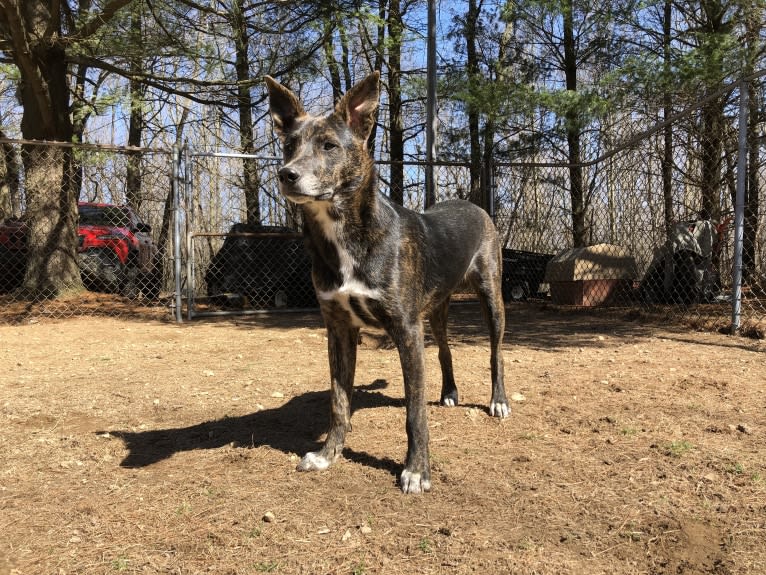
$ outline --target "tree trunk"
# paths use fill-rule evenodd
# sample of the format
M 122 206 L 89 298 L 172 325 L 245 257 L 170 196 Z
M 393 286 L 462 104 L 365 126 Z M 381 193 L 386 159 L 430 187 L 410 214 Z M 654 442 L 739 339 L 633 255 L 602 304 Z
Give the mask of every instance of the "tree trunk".
M 347 32 L 343 18 L 341 18 L 337 24 L 339 34 L 341 50 L 343 71 L 344 71 L 345 83 L 344 92 L 350 91 L 353 86 L 353 78 L 351 70 L 351 56 Z
M 389 119 L 390 123 L 389 130 L 390 190 L 390 196 L 393 201 L 401 205 L 404 203 L 404 134 L 401 89 L 401 46 L 403 27 L 400 0 L 390 0 L 389 4 L 388 33 L 389 37 L 388 80 Z
M 248 47 L 247 23 L 243 14 L 244 0 L 236 0 L 234 4 L 233 17 L 233 22 L 236 59 L 235 65 L 238 83 L 237 98 L 239 117 L 239 128 L 241 145 L 243 154 L 255 154 L 252 115 L 252 99 L 250 91 L 250 84 L 251 80 Z M 261 224 L 261 211 L 259 197 L 260 183 L 260 174 L 256 158 L 243 158 L 243 173 L 247 224 Z
M 25 187 L 27 199 L 27 270 L 23 285 L 23 291 L 36 298 L 52 298 L 68 292 L 82 289 L 77 253 L 77 194 L 71 185 L 72 149 L 50 145 L 27 144 L 23 146 L 23 162 L 25 170 Z
M 701 207 L 701 217 L 718 220 L 720 216 L 720 202 L 719 195 L 722 183 L 722 140 L 723 118 L 723 101 L 720 97 L 705 105 L 702 111 L 700 137 L 701 170 L 700 177 Z
M 335 51 L 333 39 L 334 25 L 333 21 L 329 15 L 324 18 L 324 33 L 323 48 L 330 76 L 330 80 L 333 92 L 333 106 L 341 99 L 343 91 L 341 82 L 340 71 L 334 52 Z
M 486 203 L 482 188 L 482 156 L 480 126 L 480 112 L 475 104 L 468 104 L 468 118 L 470 155 L 469 174 L 470 180 L 469 199 L 477 205 L 486 209 Z M 464 30 L 466 45 L 466 67 L 469 85 L 469 89 L 478 78 L 479 72 L 479 67 L 477 45 L 477 26 L 479 15 L 479 11 L 476 0 L 469 0 Z
M 762 103 L 762 91 L 757 88 L 764 85 L 761 78 L 753 78 L 748 84 L 749 119 L 747 133 L 748 165 L 744 219 L 743 260 L 743 279 L 746 281 L 756 277 L 758 264 L 756 250 L 758 239 L 759 222 L 760 182 L 759 169 L 760 165 L 759 126 L 762 119 L 760 112 Z M 744 73 L 748 75 L 755 71 L 759 47 L 758 39 L 764 14 L 763 3 L 748 2 L 744 11 L 746 32 L 746 61 Z
M 572 214 L 572 231 L 573 247 L 583 247 L 587 245 L 586 224 L 586 209 L 583 188 L 583 178 L 581 165 L 580 136 L 580 121 L 577 107 L 571 104 L 566 114 L 566 136 L 568 147 L 568 157 L 570 181 L 570 194 Z M 567 91 L 577 92 L 577 66 L 574 35 L 574 15 L 573 0 L 567 0 L 564 10 L 563 19 L 564 51 L 564 61 L 566 85 Z
M 19 216 L 21 211 L 20 182 L 20 168 L 17 154 L 13 144 L 3 142 L 0 146 L 0 221 L 12 216 Z M 0 139 L 6 138 L 5 134 L 0 128 Z
M 375 56 L 372 65 L 372 70 L 381 70 L 384 59 L 384 49 L 386 25 L 385 27 L 386 18 L 387 0 L 379 0 L 378 7 L 378 19 L 376 45 L 373 47 Z M 380 107 L 377 108 L 376 115 L 376 120 L 373 124 L 371 132 L 368 141 L 368 147 L 372 157 L 375 153 L 375 146 L 377 135 L 377 130 L 378 124 L 377 120 L 380 113 Z
M 77 65 L 75 74 L 74 91 L 75 97 L 72 103 L 72 109 L 73 127 L 72 125 L 73 136 L 72 141 L 82 144 L 84 132 L 90 115 L 90 110 L 86 98 L 86 87 L 88 67 L 84 65 Z M 72 158 L 70 186 L 76 191 L 78 200 L 82 189 L 84 154 L 81 153 Z
M 724 131 L 725 127 L 724 110 L 727 98 L 720 96 L 705 104 L 701 112 L 700 129 L 700 152 L 701 158 L 700 183 L 701 217 L 720 220 L 721 205 L 720 198 L 723 183 L 722 172 Z M 721 0 L 701 0 L 700 5 L 700 57 L 705 57 L 704 67 L 701 71 L 703 86 L 703 96 L 719 90 L 725 74 L 723 61 L 718 50 L 719 44 L 717 38 L 726 33 L 730 22 L 725 21 L 726 10 Z
M 133 76 L 129 83 L 130 113 L 127 145 L 132 148 L 137 148 L 141 147 L 144 124 L 144 89 L 142 83 L 135 78 L 142 74 L 143 70 L 142 57 L 138 54 L 131 58 L 130 67 Z M 142 199 L 142 178 L 141 169 L 142 153 L 138 151 L 129 151 L 127 156 L 126 179 L 126 202 L 136 210 L 140 210 Z M 130 31 L 132 44 L 136 46 L 142 45 L 142 15 L 140 9 L 134 9 L 131 15 L 131 24 Z
M 661 163 L 664 213 L 664 221 L 666 237 L 670 239 L 673 233 L 674 221 L 672 196 L 673 150 L 673 139 L 672 134 L 673 126 L 665 125 L 663 132 L 664 148 Z M 672 113 L 672 96 L 668 84 L 671 71 L 671 32 L 672 0 L 665 0 L 663 19 L 663 61 L 666 85 L 663 90 L 663 116 L 666 122 Z
M 130 113 L 127 145 L 132 148 L 141 147 L 144 124 L 143 103 L 144 88 L 139 81 L 131 80 L 129 84 Z M 141 170 L 142 152 L 137 150 L 130 150 L 127 154 L 126 179 L 126 203 L 139 212 L 142 204 L 142 175 Z
M 22 289 L 33 297 L 52 298 L 66 292 L 83 289 L 77 255 L 77 209 L 78 191 L 73 171 L 72 148 L 66 147 L 26 144 L 22 148 L 27 203 L 28 239 L 27 271 Z M 67 80 L 67 66 L 63 48 L 58 45 L 41 46 L 37 44 L 30 55 L 35 68 L 22 71 L 21 93 L 25 103 L 21 124 L 23 138 L 27 140 L 48 140 L 71 143 L 73 133 L 69 112 L 69 94 Z M 46 96 L 42 99 L 40 91 Z

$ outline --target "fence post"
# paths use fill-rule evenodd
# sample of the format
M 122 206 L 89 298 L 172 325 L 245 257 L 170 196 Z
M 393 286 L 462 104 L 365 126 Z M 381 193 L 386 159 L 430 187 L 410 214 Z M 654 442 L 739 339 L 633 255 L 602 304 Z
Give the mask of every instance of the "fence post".
M 734 227 L 734 257 L 732 275 L 733 290 L 732 297 L 732 318 L 731 333 L 736 334 L 741 324 L 742 275 L 742 258 L 744 235 L 744 216 L 747 163 L 747 130 L 749 109 L 748 104 L 748 87 L 747 82 L 744 78 L 740 81 L 739 88 L 738 148 L 737 173 Z
M 181 149 L 179 145 L 175 144 L 172 151 L 172 174 L 171 178 L 172 192 L 173 232 L 174 289 L 175 299 L 175 315 L 177 323 L 183 323 L 182 312 L 182 303 L 181 244 L 180 217 L 180 175 Z
M 493 222 L 496 222 L 496 196 L 494 163 L 492 155 L 490 153 L 485 159 L 483 163 L 483 172 L 482 177 L 484 188 L 484 192 L 485 196 L 484 200 L 487 207 L 487 211 Z
M 192 154 L 188 141 L 184 145 L 183 151 L 184 181 L 185 222 L 186 256 L 186 281 L 187 303 L 187 319 L 192 320 L 194 316 L 195 296 L 195 279 L 196 277 L 193 240 L 192 231 L 196 229 L 196 224 L 194 220 L 194 215 L 193 192 L 194 187 L 192 166 L 191 162 Z

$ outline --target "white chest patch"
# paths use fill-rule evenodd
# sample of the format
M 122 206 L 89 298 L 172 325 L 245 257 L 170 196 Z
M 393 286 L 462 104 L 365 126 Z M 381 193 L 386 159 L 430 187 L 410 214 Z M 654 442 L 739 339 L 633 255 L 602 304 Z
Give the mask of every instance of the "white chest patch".
M 342 307 L 350 316 L 354 326 L 359 327 L 365 325 L 365 321 L 356 314 L 350 300 L 352 296 L 366 315 L 371 316 L 367 304 L 368 300 L 380 299 L 380 291 L 369 287 L 363 280 L 354 276 L 354 270 L 356 263 L 350 253 L 339 242 L 335 223 L 327 214 L 326 209 L 319 208 L 312 211 L 327 240 L 335 246 L 339 260 L 341 283 L 338 287 L 328 290 L 317 290 L 317 297 L 324 301 L 334 301 Z

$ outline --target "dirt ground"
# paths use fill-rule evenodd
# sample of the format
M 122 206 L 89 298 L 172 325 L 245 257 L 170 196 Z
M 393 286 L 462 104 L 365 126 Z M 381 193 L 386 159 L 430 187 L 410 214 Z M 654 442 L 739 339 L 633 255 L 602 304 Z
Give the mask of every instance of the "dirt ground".
M 402 380 L 397 354 L 379 333 L 365 331 L 360 345 L 353 424 L 341 462 L 319 474 L 294 471 L 300 455 L 318 446 L 328 421 L 326 340 L 319 316 L 290 314 L 178 324 L 89 317 L 0 326 L 0 534 L 0 575 L 146 573 L 463 574 L 766 574 L 766 342 L 522 305 L 509 306 L 505 354 L 507 391 L 513 395 L 513 415 L 503 422 L 489 416 L 489 347 L 476 305 L 453 305 L 451 325 L 455 369 L 463 405 L 451 409 L 437 406 L 440 377 L 435 346 L 427 346 L 433 490 L 426 495 L 403 496 L 396 485 L 406 448 Z

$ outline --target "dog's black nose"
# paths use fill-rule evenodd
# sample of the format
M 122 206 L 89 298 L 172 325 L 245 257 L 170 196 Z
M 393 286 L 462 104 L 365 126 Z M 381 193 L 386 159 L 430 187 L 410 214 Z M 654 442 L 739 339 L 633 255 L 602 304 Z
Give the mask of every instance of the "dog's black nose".
M 293 183 L 299 179 L 300 175 L 295 169 L 288 167 L 282 167 L 278 172 L 279 181 L 282 183 Z

